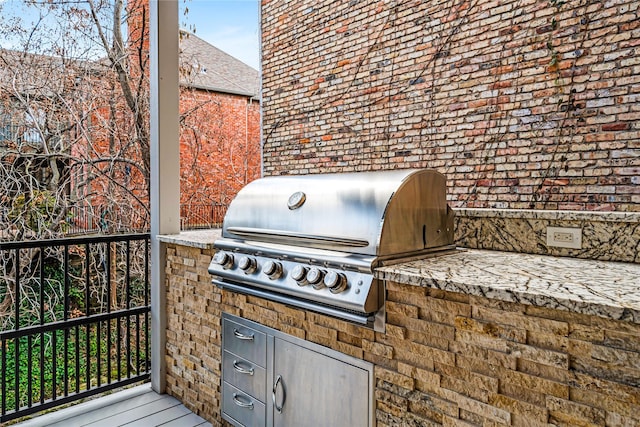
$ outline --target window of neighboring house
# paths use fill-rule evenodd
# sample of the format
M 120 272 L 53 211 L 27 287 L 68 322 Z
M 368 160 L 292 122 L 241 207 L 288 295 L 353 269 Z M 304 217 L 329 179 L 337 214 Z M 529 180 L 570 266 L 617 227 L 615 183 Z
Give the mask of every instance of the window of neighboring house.
M 46 113 L 42 110 L 39 109 L 32 112 L 25 112 L 25 127 L 21 137 L 23 143 L 33 144 L 34 145 L 43 143 L 42 133 L 41 132 L 44 127 L 46 117 Z
M 26 143 L 32 145 L 41 145 L 43 141 L 41 130 L 45 122 L 45 115 L 44 111 L 38 110 L 33 114 L 26 112 L 22 115 L 23 121 L 15 121 L 15 117 L 5 113 L 5 114 L 0 113 L 0 146 L 7 146 L 9 142 L 16 142 Z
M 11 140 L 13 135 L 11 123 L 10 119 L 7 115 L 2 113 L 0 108 L 0 146 L 7 146 L 7 141 Z
M 11 140 L 11 131 L 10 127 L 7 123 L 3 122 L 0 125 L 0 146 L 7 146 L 6 141 Z

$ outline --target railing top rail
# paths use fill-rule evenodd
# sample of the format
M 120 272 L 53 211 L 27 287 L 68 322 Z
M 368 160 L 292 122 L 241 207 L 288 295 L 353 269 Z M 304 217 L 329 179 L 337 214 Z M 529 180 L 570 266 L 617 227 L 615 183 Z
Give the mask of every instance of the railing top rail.
M 76 245 L 96 243 L 144 240 L 150 238 L 150 233 L 133 233 L 129 234 L 118 234 L 76 237 L 53 239 L 48 239 L 8 242 L 0 242 L 0 250 L 23 249 L 38 248 L 56 246 Z

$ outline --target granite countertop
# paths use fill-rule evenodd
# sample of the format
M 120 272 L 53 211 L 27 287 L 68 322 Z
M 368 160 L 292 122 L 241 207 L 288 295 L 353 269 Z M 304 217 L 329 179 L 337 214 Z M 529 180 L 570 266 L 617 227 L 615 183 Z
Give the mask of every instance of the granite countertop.
M 636 323 L 640 324 L 640 264 L 579 259 L 575 258 L 473 249 L 459 249 L 452 253 L 378 268 L 375 272 L 376 277 L 404 284 L 427 287 L 534 306 L 550 308 Z M 212 250 L 214 241 L 220 237 L 221 229 L 186 231 L 179 234 L 158 236 L 159 240 L 167 243 Z
M 640 212 L 596 211 L 574 211 L 552 210 L 503 209 L 484 208 L 453 208 L 457 217 L 486 218 L 504 218 L 527 219 L 539 219 L 572 221 L 615 222 L 636 222 L 640 221 Z
M 221 229 L 208 229 L 204 230 L 181 231 L 179 234 L 169 235 L 159 235 L 158 240 L 165 243 L 175 244 L 189 247 L 193 247 L 203 249 L 213 249 L 215 240 L 221 238 Z
M 378 268 L 375 275 L 379 278 L 409 285 L 421 286 L 535 306 L 551 308 L 614 319 L 640 323 L 640 264 L 588 260 L 485 250 L 465 249 L 449 254 Z

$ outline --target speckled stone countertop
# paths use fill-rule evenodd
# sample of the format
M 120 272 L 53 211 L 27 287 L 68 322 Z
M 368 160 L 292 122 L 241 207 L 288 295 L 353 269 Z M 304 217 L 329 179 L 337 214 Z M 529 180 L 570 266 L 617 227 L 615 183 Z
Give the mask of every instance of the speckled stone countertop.
M 449 254 L 378 268 L 375 275 L 379 278 L 404 284 L 434 288 L 506 301 L 591 315 L 595 315 L 611 319 L 640 323 L 640 264 L 586 260 L 581 259 L 484 250 L 468 249 Z
M 604 221 L 613 222 L 634 222 L 636 223 L 640 221 L 640 212 L 614 212 L 592 211 L 572 211 L 550 210 L 527 210 L 505 209 L 456 208 L 455 211 L 456 216 L 461 217 L 486 218 L 490 217 L 499 218 L 522 218 L 537 219 L 560 220 L 578 220 L 600 222 Z
M 221 229 L 209 229 L 205 230 L 182 231 L 178 234 L 172 235 L 159 235 L 158 240 L 162 242 L 203 249 L 213 249 L 213 245 L 215 240 L 221 237 Z
M 535 306 L 550 308 L 632 322 L 640 324 L 640 264 L 592 260 L 477 249 L 458 249 L 454 253 L 378 268 L 375 273 L 376 277 L 405 284 L 432 288 Z M 159 240 L 167 243 L 212 250 L 214 241 L 220 237 L 221 229 L 180 232 L 180 234 L 158 236 Z

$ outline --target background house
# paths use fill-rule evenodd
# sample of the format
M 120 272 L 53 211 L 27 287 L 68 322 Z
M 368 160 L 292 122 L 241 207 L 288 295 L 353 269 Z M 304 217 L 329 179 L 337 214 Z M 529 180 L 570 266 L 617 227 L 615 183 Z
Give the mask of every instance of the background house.
M 183 221 L 196 226 L 200 223 L 210 224 L 209 217 L 215 223 L 221 223 L 225 207 L 243 186 L 261 175 L 260 116 L 260 80 L 258 71 L 220 50 L 193 34 L 182 31 L 180 42 L 181 89 L 180 94 L 181 130 L 180 140 L 181 172 L 181 200 Z
M 144 135 L 134 136 L 140 131 L 139 120 L 145 120 L 146 112 L 136 119 L 126 107 L 129 101 L 118 90 L 113 68 L 105 61 L 80 61 L 46 55 L 38 55 L 13 51 L 2 51 L 1 58 L 8 64 L 2 69 L 0 85 L 4 88 L 0 113 L 2 173 L 13 186 L 4 190 L 2 221 L 9 221 L 9 217 L 24 222 L 28 212 L 40 210 L 30 200 L 36 192 L 47 213 L 31 220 L 34 233 L 108 232 L 147 228 L 149 223 L 148 200 L 148 146 L 142 143 Z M 192 34 L 183 31 L 180 42 L 181 76 L 181 138 L 180 143 L 182 204 L 182 223 L 188 227 L 210 226 L 222 221 L 226 206 L 242 186 L 260 175 L 260 125 L 259 72 Z M 16 210 L 15 196 L 30 195 Z M 144 84 L 145 71 L 131 73 Z M 143 93 L 138 96 L 138 101 L 145 102 Z M 147 68 L 144 63 L 132 70 Z M 24 80 L 14 84 L 18 75 Z M 139 58 L 133 50 L 130 57 Z

